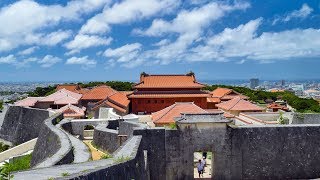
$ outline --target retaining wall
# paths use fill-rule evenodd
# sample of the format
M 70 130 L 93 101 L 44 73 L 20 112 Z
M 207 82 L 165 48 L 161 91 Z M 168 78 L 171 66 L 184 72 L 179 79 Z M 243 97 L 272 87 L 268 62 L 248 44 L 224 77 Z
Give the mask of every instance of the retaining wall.
M 144 155 L 141 146 L 141 136 L 133 136 L 122 146 L 115 152 L 115 156 L 113 158 L 76 164 L 71 164 L 51 167 L 47 168 L 35 169 L 27 171 L 18 172 L 14 173 L 14 178 L 18 180 L 21 179 L 81 179 L 124 179 L 128 180 L 135 179 L 150 179 L 146 176 L 148 175 L 144 159 Z M 68 174 L 67 176 L 63 176 L 64 173 Z
M 294 113 L 292 116 L 292 124 L 320 124 L 320 114 L 318 113 Z
M 118 130 L 108 129 L 105 124 L 101 124 L 96 127 L 95 128 L 94 132 L 93 139 L 94 144 L 100 148 L 105 151 L 107 151 L 110 153 L 112 153 L 120 147 L 120 139 L 118 135 Z
M 9 106 L 5 116 L 3 124 L 0 130 L 0 138 L 1 138 L 12 143 L 13 145 L 17 145 L 38 137 L 43 121 L 49 117 L 50 112 L 46 110 L 31 108 L 16 106 Z
M 31 161 L 31 167 L 37 167 L 35 168 L 45 167 L 49 167 L 55 165 L 71 163 L 74 159 L 72 147 L 71 143 L 67 135 L 60 129 L 53 124 L 58 124 L 57 120 L 58 121 L 64 118 L 62 113 L 58 113 L 45 120 L 41 128 L 38 139 L 34 149 Z

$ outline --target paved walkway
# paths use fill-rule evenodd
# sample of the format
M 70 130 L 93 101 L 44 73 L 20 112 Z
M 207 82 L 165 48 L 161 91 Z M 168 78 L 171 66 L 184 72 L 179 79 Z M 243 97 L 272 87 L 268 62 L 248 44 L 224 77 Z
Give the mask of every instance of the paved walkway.
M 88 146 L 91 152 L 92 161 L 93 160 L 100 160 L 102 155 L 103 155 L 106 154 L 101 151 L 93 147 L 91 143 L 93 141 L 91 140 L 84 140 L 83 142 Z
M 205 168 L 204 167 L 204 171 L 203 176 L 200 177 L 200 179 L 210 179 L 211 177 L 211 171 L 212 163 L 211 159 L 206 159 L 206 164 L 207 164 Z M 194 154 L 194 166 L 195 164 L 194 171 L 194 177 L 195 179 L 199 179 L 199 176 L 198 171 L 196 166 L 198 165 L 198 160 L 201 159 L 202 159 L 202 154 L 198 152 L 197 152 L 195 153 Z

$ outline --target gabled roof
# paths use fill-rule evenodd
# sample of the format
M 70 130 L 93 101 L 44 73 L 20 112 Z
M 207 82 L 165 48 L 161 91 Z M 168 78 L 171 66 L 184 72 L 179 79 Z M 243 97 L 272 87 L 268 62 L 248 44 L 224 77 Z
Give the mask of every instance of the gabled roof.
M 206 111 L 193 103 L 194 102 L 176 102 L 176 103 L 168 107 L 156 112 L 152 113 L 151 118 L 152 116 L 152 121 L 156 124 L 168 124 L 173 123 L 175 122 L 174 118 L 181 116 L 181 113 L 207 113 L 207 111 Z
M 219 98 L 231 92 L 232 92 L 232 90 L 227 88 L 222 88 L 218 87 L 218 88 L 214 90 L 210 93 L 212 96 L 213 97 L 218 97 Z
M 182 88 L 201 88 L 205 87 L 204 85 L 196 81 L 194 75 L 141 75 L 140 79 L 140 83 L 134 85 L 134 88 Z
M 28 97 L 24 99 L 16 102 L 15 101 L 14 105 L 17 106 L 32 107 L 35 106 L 36 102 L 38 102 L 38 100 L 40 100 L 44 98 L 45 97 Z
M 130 102 L 125 94 L 123 94 L 119 92 L 115 92 L 115 93 L 107 97 L 108 100 L 118 104 L 124 107 L 127 107 L 128 106 Z
M 240 97 L 242 99 L 249 99 L 248 97 L 241 94 L 231 89 L 226 88 L 222 88 L 218 87 L 218 88 L 214 90 L 210 93 L 212 97 L 220 98 L 220 100 L 230 100 L 236 97 Z
M 221 109 L 228 111 L 232 110 L 235 111 L 260 111 L 264 110 L 264 109 L 256 105 L 251 103 L 251 102 L 244 100 L 239 97 L 237 97 L 233 99 L 222 103 L 217 104 L 216 106 Z
M 289 110 L 289 108 L 285 106 L 275 103 L 270 103 L 272 104 L 267 105 L 267 108 L 272 109 L 281 109 L 287 111 Z
M 83 117 L 85 114 L 85 108 L 80 108 L 76 106 L 69 104 L 67 105 L 62 107 L 58 110 L 56 111 L 64 113 L 64 117 Z
M 44 98 L 39 100 L 39 102 L 54 102 L 54 104 L 78 104 L 78 102 L 82 96 L 81 94 L 75 93 L 65 89 L 62 89 Z
M 65 89 L 70 91 L 75 92 L 75 91 L 80 89 L 80 86 L 75 84 L 64 84 L 60 85 L 57 85 L 56 90 L 58 91 L 62 89 Z
M 110 87 L 105 85 L 101 85 L 103 86 L 98 86 L 92 89 L 88 92 L 83 95 L 81 99 L 84 100 L 102 100 L 111 95 L 115 93 L 116 91 Z
M 221 102 L 220 98 L 216 97 L 208 97 L 207 100 L 208 103 L 220 103 Z
M 109 107 L 114 108 L 114 109 L 124 113 L 127 112 L 128 107 L 130 102 L 127 97 L 127 96 L 119 92 L 114 92 L 116 93 L 112 94 L 106 98 L 94 104 L 95 105 L 91 108 L 94 110 L 99 108 L 105 105 L 107 105 Z

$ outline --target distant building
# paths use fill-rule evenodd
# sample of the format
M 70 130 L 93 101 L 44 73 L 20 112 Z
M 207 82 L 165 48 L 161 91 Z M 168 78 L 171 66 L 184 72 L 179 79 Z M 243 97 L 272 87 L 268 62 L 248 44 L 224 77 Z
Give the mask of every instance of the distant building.
M 285 80 L 281 80 L 281 85 L 282 87 L 285 86 Z
M 217 104 L 216 106 L 220 109 L 224 111 L 234 115 L 237 116 L 242 112 L 263 112 L 264 110 L 264 108 L 258 106 L 250 102 L 240 98 L 241 97 L 237 97 L 233 99 L 228 101 Z
M 216 104 L 226 101 L 228 101 L 236 97 L 241 97 L 239 98 L 247 100 L 249 99 L 248 97 L 241 94 L 231 89 L 225 88 L 221 88 L 219 87 L 211 92 L 210 91 L 211 97 L 207 98 L 207 108 L 210 109 L 217 109 Z
M 178 102 L 192 102 L 203 109 L 207 109 L 207 97 L 210 97 L 210 94 L 201 90 L 206 85 L 197 82 L 193 72 L 185 75 L 151 75 L 142 73 L 140 77 L 140 82 L 133 86 L 134 92 L 127 97 L 131 100 L 131 107 L 132 113 L 145 113 L 150 114 L 150 113 L 158 111 Z
M 176 103 L 166 108 L 156 112 L 151 115 L 153 123 L 156 125 L 154 126 L 162 126 L 169 125 L 175 123 L 175 118 L 180 117 L 181 115 L 181 113 L 195 113 L 193 114 L 200 113 L 209 113 L 192 102 L 181 102 L 177 103 L 176 101 Z
M 259 79 L 255 78 L 251 78 L 253 79 L 250 79 L 250 88 L 253 89 L 257 87 L 258 85 L 259 87 Z

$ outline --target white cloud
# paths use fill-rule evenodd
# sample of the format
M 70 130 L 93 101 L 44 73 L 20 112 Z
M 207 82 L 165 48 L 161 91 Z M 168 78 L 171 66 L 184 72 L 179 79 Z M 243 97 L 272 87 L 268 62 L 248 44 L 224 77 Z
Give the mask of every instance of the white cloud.
M 94 67 L 96 66 L 97 62 L 94 60 L 89 59 L 88 56 L 83 56 L 85 57 L 73 57 L 69 58 L 66 62 L 66 64 L 71 65 L 83 65 L 81 66 L 85 69 L 89 68 Z
M 244 25 L 240 25 L 233 29 L 227 28 L 222 32 L 209 38 L 205 44 L 192 48 L 189 52 L 185 54 L 185 58 L 190 61 L 212 60 L 216 60 L 219 58 L 229 59 L 236 58 L 241 58 L 245 60 L 257 60 L 260 62 L 270 62 L 278 60 L 283 60 L 293 58 L 299 58 L 318 57 L 320 54 L 320 29 L 296 29 L 278 32 L 264 32 L 258 37 L 257 30 L 262 20 L 260 17 L 259 19 L 253 20 Z
M 86 24 L 81 27 L 80 33 L 85 34 L 91 34 L 104 33 L 110 31 L 111 28 L 110 25 L 115 24 L 119 24 L 126 23 L 141 19 L 146 18 L 157 15 L 160 13 L 165 13 L 169 12 L 177 6 L 181 2 L 178 0 L 125 0 L 114 4 L 110 7 L 105 8 L 102 13 L 96 15 L 88 20 Z
M 39 59 L 35 57 L 32 57 L 24 59 L 21 61 L 17 62 L 14 64 L 16 67 L 17 68 L 25 68 L 30 66 L 30 62 L 31 63 L 39 61 Z
M 12 64 L 16 62 L 16 59 L 14 55 L 10 54 L 10 55 L 4 57 L 0 57 L 0 64 Z
M 85 49 L 91 47 L 99 46 L 104 45 L 109 45 L 112 40 L 112 38 L 111 37 L 107 38 L 103 38 L 95 35 L 90 35 L 78 34 L 73 40 L 65 44 L 65 46 L 66 48 L 71 50 L 72 51 L 68 53 L 71 54 L 73 54 L 77 52 L 80 52 L 80 50 Z
M 166 43 L 162 45 L 157 49 L 145 52 L 141 55 L 143 59 L 147 59 L 151 58 L 154 59 L 161 64 L 168 64 L 172 61 L 179 61 L 183 59 L 183 55 L 186 53 L 188 48 L 196 43 L 201 42 L 203 31 L 213 22 L 223 17 L 226 13 L 237 10 L 244 10 L 251 6 L 247 3 L 237 3 L 230 5 L 222 3 L 212 2 L 199 7 L 189 10 L 183 10 L 177 14 L 177 15 L 173 20 L 169 21 L 161 19 L 157 19 L 153 21 L 151 26 L 145 30 L 135 30 L 135 32 L 145 36 L 162 36 L 166 34 L 171 33 L 178 34 L 178 38 L 174 41 L 170 43 Z
M 168 39 L 162 39 L 162 40 L 158 42 L 153 44 L 153 46 L 161 46 L 166 45 L 170 43 L 170 40 Z
M 109 1 L 103 0 L 75 0 L 68 2 L 66 6 L 56 5 L 43 5 L 36 2 L 32 0 L 22 0 L 13 3 L 0 9 L 0 22 L 1 26 L 6 28 L 0 28 L 0 51 L 7 51 L 15 48 L 21 45 L 27 45 L 31 42 L 27 41 L 33 38 L 45 37 L 47 36 L 43 32 L 46 28 L 58 25 L 62 21 L 78 20 L 82 15 L 93 11 L 107 3 Z M 52 37 L 48 36 L 47 38 L 57 38 L 58 35 L 62 36 L 61 32 L 57 35 L 51 33 Z M 32 45 L 33 44 L 38 42 L 31 41 Z
M 133 43 L 135 44 L 127 44 L 121 47 L 114 49 L 108 49 L 104 52 L 104 56 L 115 59 L 113 60 L 119 63 L 127 63 L 127 62 L 131 63 L 131 61 L 137 58 L 141 49 L 141 44 L 137 43 Z
M 29 55 L 31 54 L 36 50 L 40 48 L 38 46 L 34 46 L 29 48 L 28 48 L 24 50 L 18 52 L 18 55 Z
M 51 55 L 47 55 L 42 59 L 37 62 L 42 65 L 40 66 L 46 68 L 53 66 L 53 65 L 62 61 L 63 60 L 58 57 L 53 56 Z
M 280 22 L 282 21 L 283 22 L 287 22 L 291 20 L 291 19 L 298 18 L 303 18 L 301 19 L 308 17 L 313 11 L 313 9 L 306 4 L 303 4 L 301 8 L 299 10 L 295 10 L 291 12 L 285 16 L 281 17 L 278 17 L 274 19 L 272 24 L 274 25 L 280 21 Z
M 61 30 L 60 30 L 53 32 L 49 34 L 48 34 L 41 38 L 41 40 L 40 44 L 49 46 L 53 46 L 58 44 L 62 42 L 70 37 L 72 33 L 70 30 L 65 31 Z

